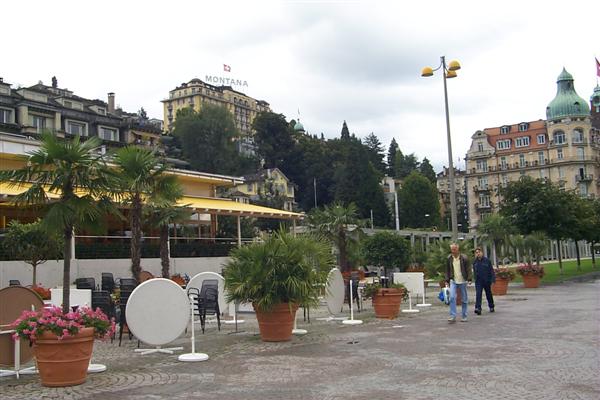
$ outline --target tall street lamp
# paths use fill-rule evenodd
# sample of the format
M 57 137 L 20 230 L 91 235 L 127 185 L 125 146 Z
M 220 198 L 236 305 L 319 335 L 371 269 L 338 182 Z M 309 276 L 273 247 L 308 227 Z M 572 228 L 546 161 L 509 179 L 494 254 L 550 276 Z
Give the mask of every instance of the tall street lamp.
M 461 67 L 459 62 L 455 60 L 450 61 L 448 65 L 446 65 L 445 56 L 441 56 L 440 59 L 441 60 L 440 64 L 437 68 L 433 69 L 430 67 L 424 67 L 421 72 L 421 77 L 427 77 L 432 76 L 434 72 L 441 69 L 443 73 L 445 108 L 447 135 L 448 164 L 449 171 L 451 212 L 452 232 L 452 238 L 455 242 L 458 237 L 458 233 L 457 212 L 454 173 L 452 152 L 450 126 L 448 104 L 448 100 L 446 79 L 457 77 L 456 71 L 460 69 Z

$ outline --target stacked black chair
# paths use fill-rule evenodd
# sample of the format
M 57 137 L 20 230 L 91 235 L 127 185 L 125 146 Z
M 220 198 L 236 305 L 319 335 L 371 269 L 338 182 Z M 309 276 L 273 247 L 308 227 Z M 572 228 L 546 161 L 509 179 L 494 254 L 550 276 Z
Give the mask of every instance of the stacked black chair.
M 126 307 L 129 297 L 137 285 L 137 281 L 135 279 L 127 278 L 120 278 L 120 289 L 119 308 L 120 312 L 119 319 L 119 347 L 122 341 L 123 327 L 127 324 L 126 317 Z M 131 332 L 129 332 L 129 339 L 133 338 Z
M 94 290 L 96 289 L 95 284 L 95 279 L 93 278 L 80 278 L 76 279 L 76 288 L 79 289 L 87 289 Z
M 220 316 L 220 312 L 218 300 L 218 280 L 204 280 L 198 298 L 197 306 L 200 317 L 202 332 L 205 332 L 206 315 L 216 315 L 219 332 L 221 327 Z
M 106 291 L 110 294 L 114 293 L 115 283 L 112 273 L 102 273 L 101 276 L 101 290 Z
M 9 280 L 9 286 L 21 286 L 21 284 L 19 280 Z
M 92 309 L 95 310 L 98 308 L 104 312 L 109 319 L 115 318 L 115 306 L 112 300 L 109 292 L 104 290 L 97 290 L 92 292 Z M 114 339 L 114 333 L 111 339 L 111 343 Z

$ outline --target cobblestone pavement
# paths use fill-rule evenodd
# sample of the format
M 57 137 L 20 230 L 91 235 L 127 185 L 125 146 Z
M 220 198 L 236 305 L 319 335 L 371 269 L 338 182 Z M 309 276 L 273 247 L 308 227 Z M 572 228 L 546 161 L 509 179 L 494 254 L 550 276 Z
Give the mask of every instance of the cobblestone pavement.
M 359 326 L 345 326 L 338 322 L 317 321 L 313 312 L 311 324 L 299 323 L 299 327 L 309 329 L 309 334 L 285 343 L 263 343 L 259 339 L 255 322 L 246 315 L 247 324 L 240 325 L 246 332 L 231 334 L 233 327 L 227 324 L 220 333 L 212 324 L 204 335 L 197 335 L 197 350 L 209 354 L 210 360 L 199 363 L 180 363 L 175 355 L 140 355 L 133 352 L 137 342 L 125 340 L 123 345 L 97 342 L 92 362 L 107 364 L 107 372 L 89 375 L 85 384 L 69 388 L 43 388 L 37 376 L 25 376 L 20 379 L 2 377 L 0 384 L 0 399 L 209 399 L 244 400 L 273 399 L 499 399 L 600 399 L 600 280 L 529 289 L 511 286 L 508 295 L 496 297 L 496 313 L 472 314 L 473 292 L 470 292 L 469 323 L 447 324 L 446 309 L 431 293 L 430 300 L 435 305 L 416 314 L 403 314 L 393 321 L 375 319 L 370 309 L 356 315 L 366 323 Z M 175 343 L 190 351 L 190 339 L 182 337 Z

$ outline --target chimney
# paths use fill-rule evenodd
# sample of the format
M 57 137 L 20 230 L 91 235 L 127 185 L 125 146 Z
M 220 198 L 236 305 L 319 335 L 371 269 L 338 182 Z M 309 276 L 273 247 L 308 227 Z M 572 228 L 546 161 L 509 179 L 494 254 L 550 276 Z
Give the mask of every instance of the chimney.
M 110 113 L 114 113 L 115 109 L 115 96 L 114 92 L 109 92 L 108 95 L 108 110 Z

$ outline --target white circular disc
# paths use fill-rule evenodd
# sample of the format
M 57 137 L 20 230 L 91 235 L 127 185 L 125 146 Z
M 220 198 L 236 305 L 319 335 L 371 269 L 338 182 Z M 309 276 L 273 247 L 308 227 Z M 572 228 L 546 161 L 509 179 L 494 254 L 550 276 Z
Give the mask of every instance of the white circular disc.
M 223 323 L 229 325 L 240 324 L 245 323 L 245 320 L 240 320 L 238 319 L 236 323 L 236 320 L 230 320 L 220 321 Z
M 308 333 L 307 330 L 303 329 L 293 329 L 292 332 L 292 334 L 297 335 L 304 335 Z
M 342 321 L 342 324 L 349 325 L 359 325 L 363 323 L 363 321 L 361 320 L 346 320 Z
M 107 369 L 106 365 L 100 364 L 89 364 L 89 366 L 87 372 L 90 373 L 97 373 L 106 371 Z
M 186 287 L 186 291 L 191 288 L 197 288 L 200 292 L 202 285 L 202 281 L 209 279 L 216 279 L 218 282 L 218 297 L 219 307 L 221 312 L 227 312 L 227 304 L 225 300 L 224 284 L 224 280 L 223 276 L 217 273 L 213 272 L 203 272 L 198 274 L 191 278 Z
M 186 353 L 188 354 L 183 354 L 178 357 L 178 360 L 184 362 L 196 362 L 205 361 L 209 359 L 209 355 L 202 353 Z
M 418 304 L 415 306 L 420 307 L 429 307 L 433 305 L 429 304 Z
M 126 307 L 126 318 L 128 327 L 138 340 L 150 345 L 160 346 L 171 342 L 179 337 L 187 327 L 190 317 L 190 303 L 185 291 L 176 283 L 169 279 L 155 278 L 144 282 L 137 286 L 131 294 Z
M 325 299 L 326 300 L 328 309 L 331 314 L 335 315 L 340 313 L 344 302 L 344 293 L 345 289 L 343 277 L 339 269 L 333 268 L 329 273 L 327 283 Z
M 401 310 L 402 312 L 407 313 L 416 313 L 420 312 L 420 310 L 414 309 L 408 309 L 404 310 Z

